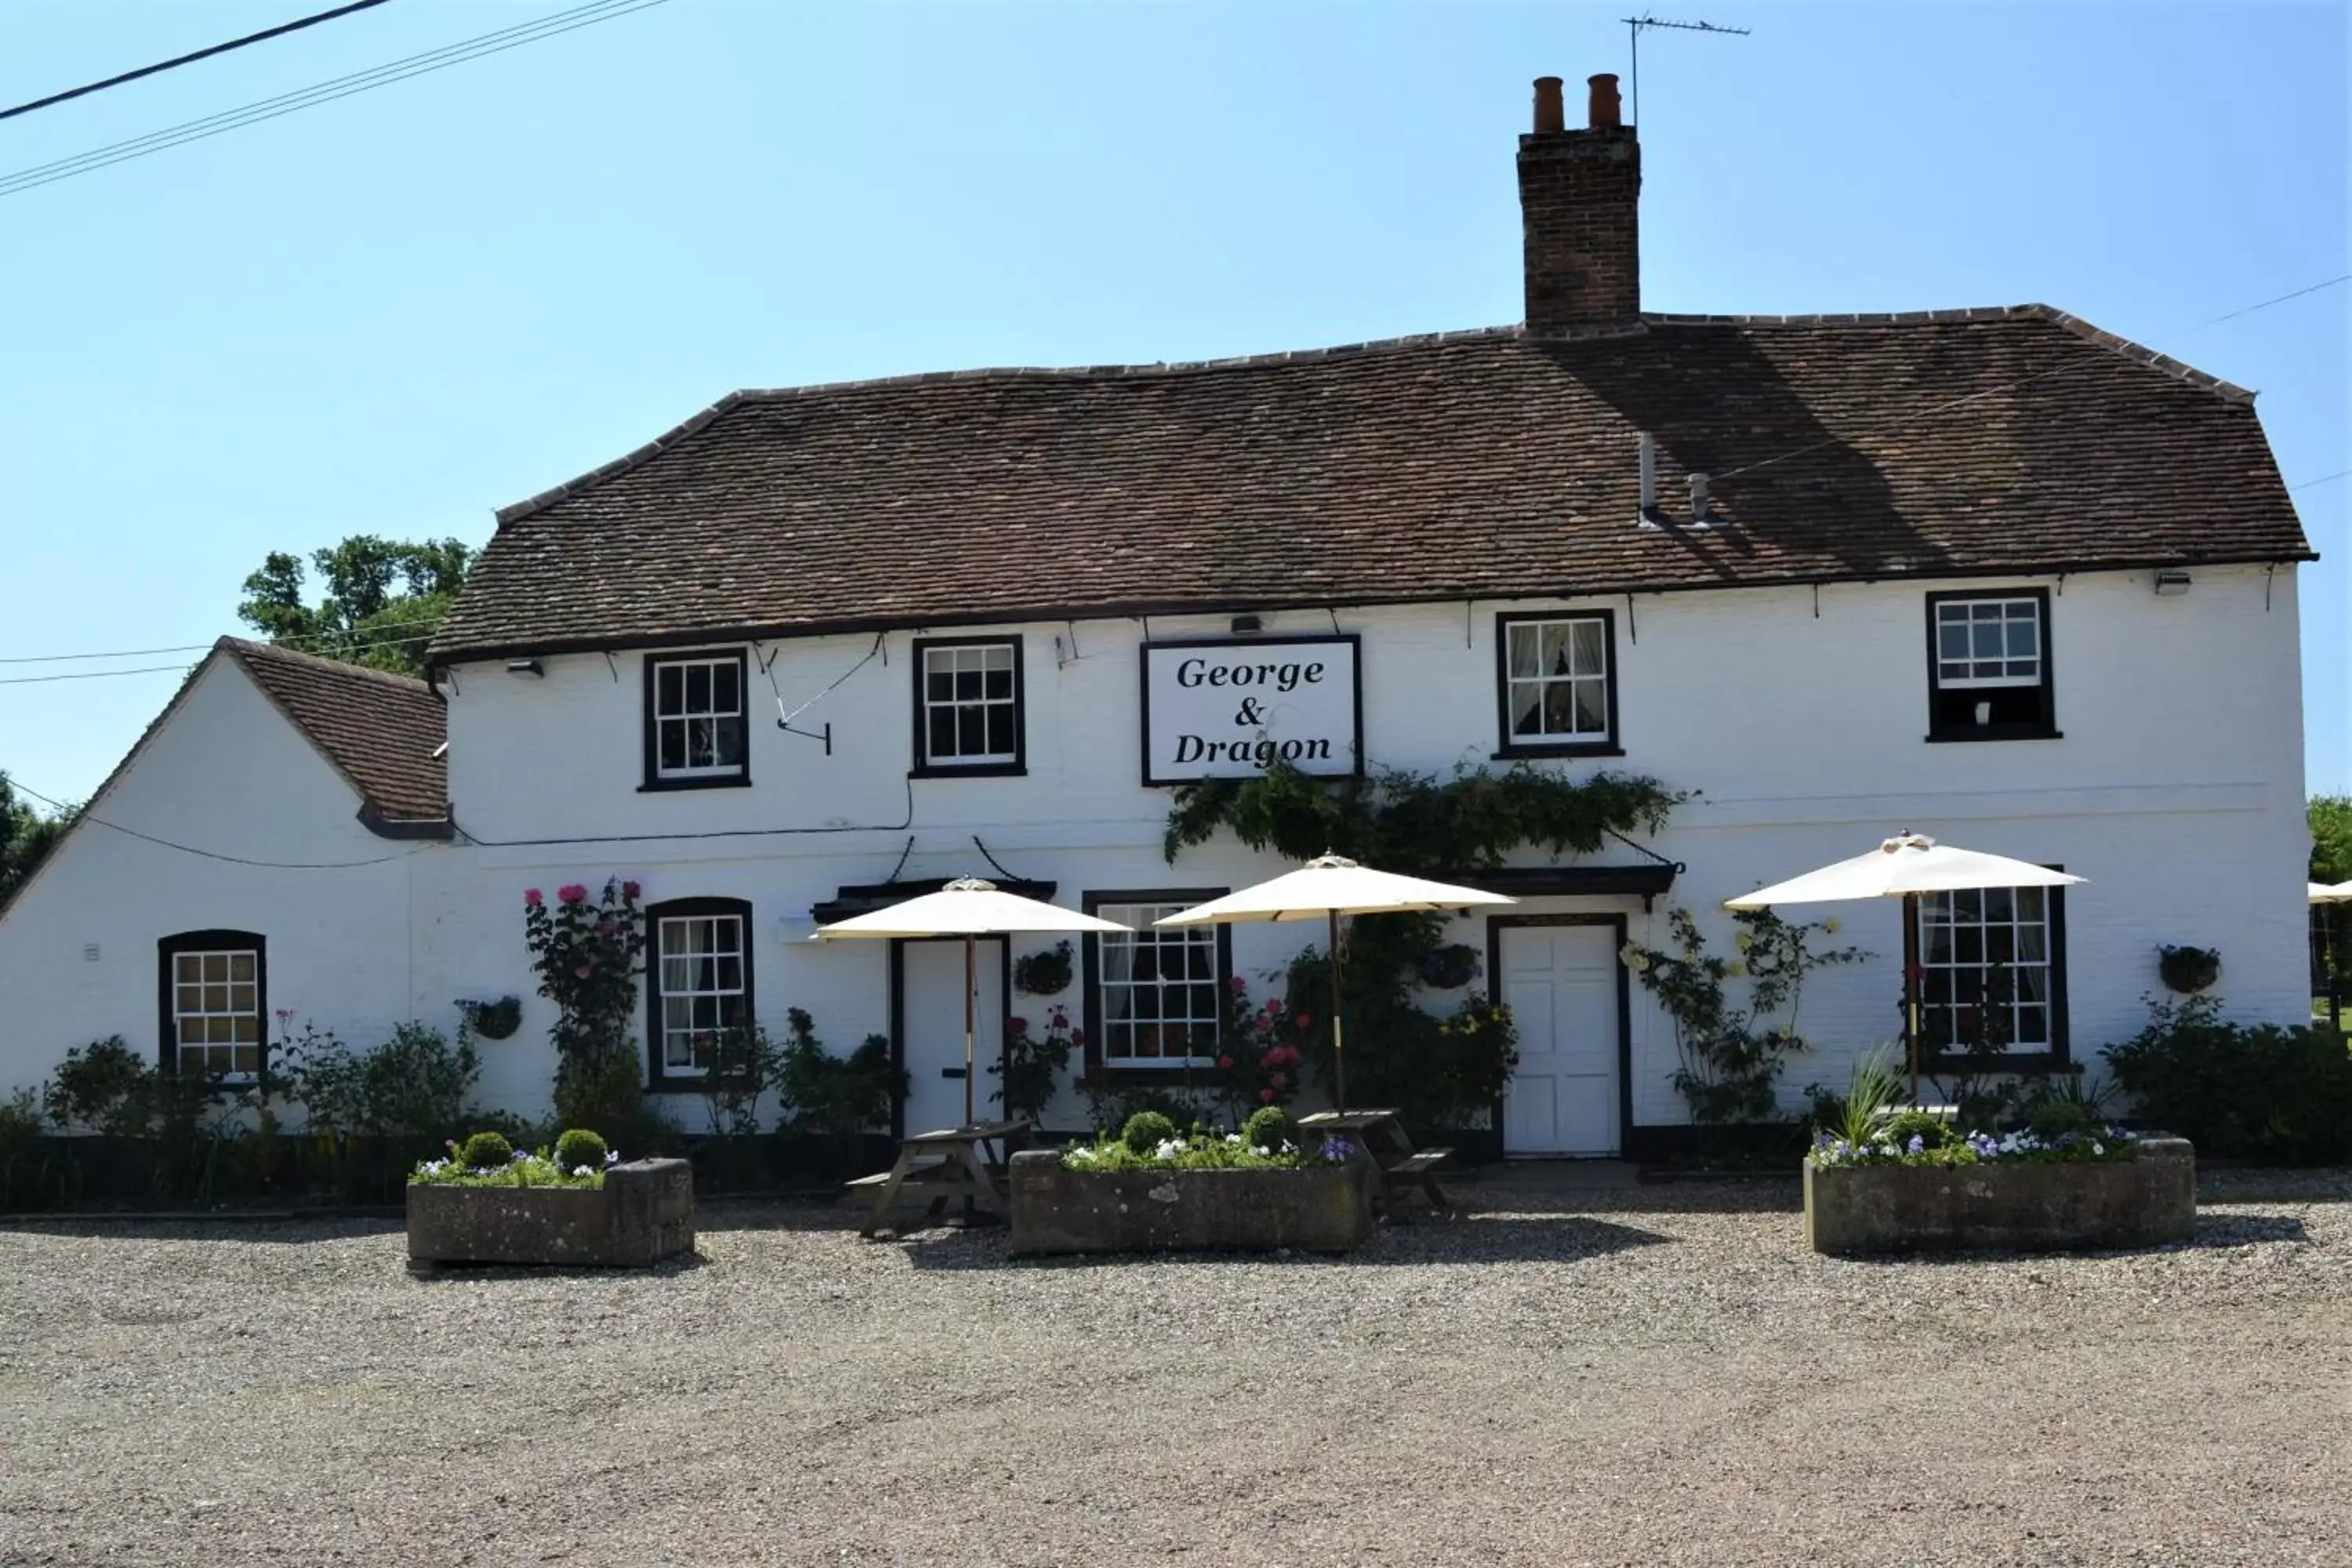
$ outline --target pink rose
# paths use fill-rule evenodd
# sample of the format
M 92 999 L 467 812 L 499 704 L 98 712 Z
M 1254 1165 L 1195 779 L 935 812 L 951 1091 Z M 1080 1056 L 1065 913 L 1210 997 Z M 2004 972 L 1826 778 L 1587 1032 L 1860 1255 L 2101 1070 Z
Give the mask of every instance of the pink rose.
M 1230 1070 L 1234 1065 L 1234 1058 L 1230 1055 L 1221 1055 L 1217 1059 L 1217 1063 L 1220 1068 Z
M 574 973 L 577 977 L 584 979 L 592 977 L 594 973 L 594 967 L 593 963 L 584 963 L 576 966 Z
M 1302 1031 L 1311 1029 L 1313 1022 L 1313 1015 L 1306 1013 L 1299 1013 L 1293 1017 L 1294 1026 Z
M 1086 1042 L 1084 1031 L 1078 1028 L 1072 1028 L 1070 1032 L 1071 1043 L 1075 1046 L 1083 1047 Z
M 1029 1033 L 1029 1023 L 1024 1017 L 1013 1016 L 1007 1020 L 1007 1028 L 1015 1035 L 1025 1036 Z
M 575 883 L 560 887 L 557 894 L 559 900 L 566 904 L 583 902 L 587 899 L 587 890 L 583 885 Z
M 640 884 L 635 880 L 625 880 L 621 886 L 624 898 L 630 900 L 634 900 L 639 898 L 641 891 Z
M 1276 1098 L 1276 1090 L 1270 1087 L 1260 1090 L 1258 1098 L 1262 1103 L 1272 1103 Z
M 543 905 L 543 894 L 539 888 L 533 887 L 525 889 L 523 895 L 524 903 L 530 908 L 538 908 Z
M 1245 994 L 1246 988 L 1245 982 L 1243 977 L 1237 975 L 1230 978 L 1228 984 L 1230 988 L 1236 994 Z
M 1278 1071 L 1271 1075 L 1270 1081 L 1274 1088 L 1278 1089 L 1286 1086 L 1287 1082 L 1286 1075 Z

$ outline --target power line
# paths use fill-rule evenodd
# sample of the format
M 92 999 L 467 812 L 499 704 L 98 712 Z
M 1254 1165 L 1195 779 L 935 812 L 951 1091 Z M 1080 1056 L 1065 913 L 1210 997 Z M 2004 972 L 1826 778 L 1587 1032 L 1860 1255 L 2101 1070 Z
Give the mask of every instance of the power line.
M 385 0 L 354 0 L 352 4 L 195 51 L 11 108 L 0 111 L 2 121 L 79 98 L 311 26 L 383 4 Z
M 2352 476 L 2352 469 L 2345 469 L 2304 481 L 2287 488 L 2291 492 L 2315 487 L 2318 485 Z
M 2352 280 L 2352 274 L 2346 274 L 2225 314 L 2198 324 L 2200 328 L 2219 324 L 2258 310 Z
M 255 868 L 312 870 L 339 870 L 378 865 L 408 858 L 418 852 L 413 849 L 362 860 L 336 862 L 286 862 L 247 858 L 206 850 L 131 829 L 93 816 L 85 808 L 71 817 L 72 826 L 87 822 L 160 847 L 216 861 Z M 11 788 L 61 812 L 73 812 L 75 808 L 29 787 L 12 775 L 8 781 Z
M 438 633 L 433 630 L 419 632 L 406 630 L 409 622 L 381 629 L 384 632 L 400 632 L 400 636 L 384 636 L 363 630 L 299 634 L 279 637 L 262 636 L 245 639 L 297 651 L 314 652 L 320 647 L 354 647 L 366 650 L 428 641 Z M 126 650 L 0 658 L 0 665 L 55 663 L 158 656 L 175 653 L 207 651 L 215 646 L 215 642 Z
M 0 678 L 0 685 L 22 684 L 88 679 L 135 675 L 172 670 L 184 671 L 191 667 L 185 664 L 173 664 L 140 667 L 135 668 L 49 674 L 34 676 Z
M 594 0 L 588 4 L 520 25 L 161 131 L 0 176 L 0 195 L 11 195 L 378 88 L 661 5 L 667 0 Z

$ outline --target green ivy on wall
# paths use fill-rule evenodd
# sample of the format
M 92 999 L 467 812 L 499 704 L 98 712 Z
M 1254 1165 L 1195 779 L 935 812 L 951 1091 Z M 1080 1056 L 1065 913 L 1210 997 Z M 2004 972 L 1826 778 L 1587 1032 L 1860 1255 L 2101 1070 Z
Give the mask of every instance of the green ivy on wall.
M 1224 828 L 1248 846 L 1301 862 L 1328 852 L 1404 875 L 1461 879 L 1502 867 L 1513 851 L 1537 847 L 1554 855 L 1597 852 L 1612 833 L 1656 832 L 1687 795 L 1646 776 L 1601 772 L 1580 781 L 1521 763 L 1499 773 L 1465 767 L 1449 777 L 1383 769 L 1361 778 L 1315 779 L 1277 763 L 1262 778 L 1195 782 L 1175 791 L 1162 848 L 1170 863 Z M 1513 1059 L 1514 1030 L 1486 996 L 1473 992 L 1444 1019 L 1417 1005 L 1424 967 L 1445 944 L 1445 917 L 1433 913 L 1357 917 L 1351 923 L 1343 982 L 1348 1020 L 1349 1100 L 1396 1107 L 1409 1122 L 1424 1128 L 1457 1126 L 1492 1105 Z M 1328 956 L 1309 946 L 1288 966 L 1288 995 L 1319 998 L 1328 993 Z M 1308 1058 L 1328 1086 L 1331 1074 L 1329 1021 L 1318 1016 L 1307 1034 Z

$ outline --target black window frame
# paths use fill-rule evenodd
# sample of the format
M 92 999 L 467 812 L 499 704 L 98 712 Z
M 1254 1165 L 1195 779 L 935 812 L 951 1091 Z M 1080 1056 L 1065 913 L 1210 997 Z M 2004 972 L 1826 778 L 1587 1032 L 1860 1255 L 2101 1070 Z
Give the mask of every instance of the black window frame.
M 177 1076 L 180 1070 L 178 1028 L 173 959 L 184 952 L 251 950 L 256 956 L 255 973 L 257 1047 L 257 1068 L 250 1081 L 236 1074 L 205 1074 L 207 1081 L 224 1088 L 245 1088 L 248 1083 L 267 1085 L 270 1065 L 269 1011 L 268 986 L 268 952 L 266 934 L 255 931 L 217 928 L 182 931 L 163 936 L 157 942 L 158 1015 L 157 1064 L 160 1072 Z
M 751 903 L 747 900 L 723 897 L 693 897 L 670 900 L 645 906 L 647 958 L 644 990 L 647 1028 L 646 1055 L 647 1092 L 702 1092 L 709 1080 L 703 1073 L 673 1073 L 666 1065 L 663 995 L 661 985 L 661 925 L 665 920 L 732 916 L 740 920 L 742 935 L 742 1024 L 756 1024 L 756 931 Z
M 2054 663 L 2052 595 L 2048 587 L 2024 587 L 1935 591 L 1925 595 L 1925 617 L 1927 731 L 1924 739 L 1929 743 L 1958 743 L 2062 739 L 2063 733 L 2057 728 L 2054 701 Z M 2036 600 L 2039 617 L 2040 671 L 2037 714 L 2031 721 L 1985 724 L 1957 724 L 1941 717 L 1943 688 L 1940 681 L 1937 629 L 1938 607 L 1953 602 Z M 2003 689 L 1997 687 L 1957 689 Z
M 1025 637 L 1018 634 L 1003 635 L 919 638 L 912 639 L 912 692 L 910 778 L 988 777 L 1024 776 L 1026 773 Z M 1014 745 L 1011 762 L 963 763 L 934 763 L 929 755 L 925 685 L 929 654 L 931 649 L 975 647 L 1009 647 L 1013 652 L 1012 668 Z
M 1496 745 L 1492 756 L 1498 760 L 1545 758 L 1610 757 L 1624 755 L 1622 717 L 1619 699 L 1618 667 L 1613 611 L 1607 608 L 1571 608 L 1552 610 L 1501 612 L 1494 617 L 1496 679 Z M 1524 741 L 1514 737 L 1511 725 L 1510 628 L 1517 624 L 1596 620 L 1601 624 L 1604 642 L 1604 694 L 1607 725 L 1606 736 L 1597 740 Z
M 643 718 L 644 774 L 640 793 L 749 786 L 751 783 L 750 762 L 751 747 L 751 697 L 748 683 L 749 655 L 745 647 L 718 647 L 647 652 L 643 658 Z M 734 773 L 665 777 L 660 771 L 657 691 L 658 673 L 663 665 L 731 660 L 737 667 L 738 687 L 743 712 L 743 757 Z
M 1943 1074 L 2006 1073 L 2026 1075 L 2075 1072 L 2072 1052 L 2066 931 L 2065 886 L 2041 889 L 2045 900 L 2050 981 L 2050 1047 L 2047 1051 L 1988 1053 L 1947 1051 L 1924 1039 L 1920 1042 L 1919 1059 L 1922 1071 Z M 1913 927 L 1906 939 L 1906 962 L 1917 963 L 1924 985 L 1926 937 L 1923 922 L 1925 905 L 1919 902 L 1912 911 Z M 2052 863 L 2044 868 L 2063 872 L 2063 865 Z
M 1138 1066 L 1130 1059 L 1117 1066 L 1108 1065 L 1105 1053 L 1106 1037 L 1099 984 L 1101 973 L 1100 932 L 1082 936 L 1081 1007 L 1086 1031 L 1082 1069 L 1084 1077 L 1118 1086 L 1181 1087 L 1187 1072 L 1211 1073 L 1215 1069 L 1185 1060 L 1170 1060 L 1166 1066 Z M 1088 890 L 1081 895 L 1081 910 L 1095 915 L 1105 906 L 1132 904 L 1171 904 L 1185 908 L 1223 896 L 1232 889 L 1222 887 Z M 1221 923 L 1213 927 L 1217 956 L 1219 1013 L 1217 1044 L 1221 1050 L 1225 1042 L 1226 992 L 1234 976 L 1231 925 Z

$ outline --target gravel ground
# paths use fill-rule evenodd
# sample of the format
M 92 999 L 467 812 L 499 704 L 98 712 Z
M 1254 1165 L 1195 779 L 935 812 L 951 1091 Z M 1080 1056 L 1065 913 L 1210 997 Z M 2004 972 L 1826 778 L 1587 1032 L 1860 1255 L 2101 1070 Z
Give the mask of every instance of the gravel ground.
M 1790 1191 L 1748 1183 L 1568 1192 L 1465 1185 L 1463 1215 L 1386 1231 L 1356 1258 L 1008 1263 L 1000 1233 L 932 1230 L 901 1242 L 861 1243 L 845 1210 L 758 1206 L 708 1212 L 698 1260 L 651 1275 L 409 1274 L 392 1223 L 31 1225 L 0 1233 L 0 1561 L 18 1563 L 1067 1563 L 1124 1560 L 1202 1563 L 2347 1563 L 2352 1542 L 2352 1177 L 2210 1179 L 2194 1245 L 2103 1257 L 1836 1263 L 1803 1252 Z

